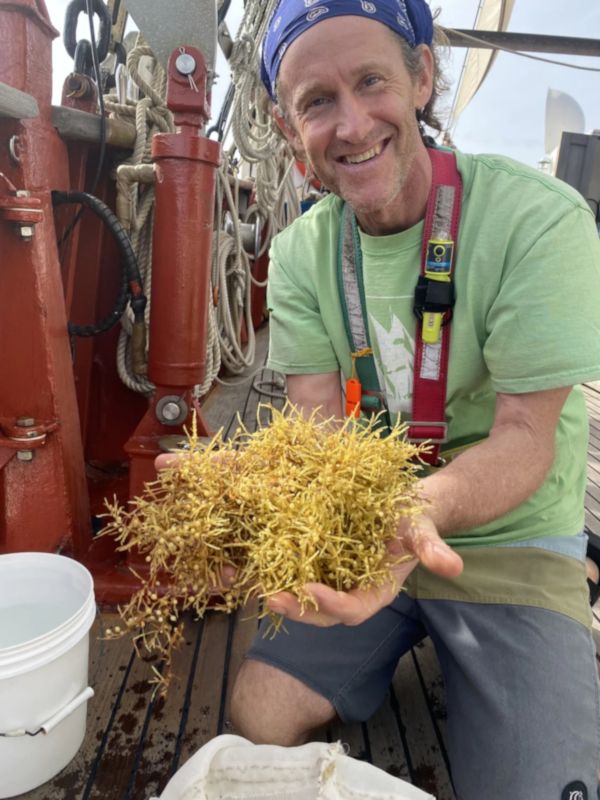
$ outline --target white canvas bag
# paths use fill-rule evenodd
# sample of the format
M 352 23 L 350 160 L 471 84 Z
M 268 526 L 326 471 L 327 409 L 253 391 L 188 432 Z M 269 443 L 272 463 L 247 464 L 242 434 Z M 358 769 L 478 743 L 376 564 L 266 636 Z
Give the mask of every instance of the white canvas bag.
M 158 800 L 436 800 L 432 796 L 366 762 L 358 761 L 346 755 L 341 743 L 330 744 L 316 742 L 290 748 L 267 745 L 255 745 L 244 738 L 232 735 L 221 735 L 212 740 L 195 753 L 172 778 Z

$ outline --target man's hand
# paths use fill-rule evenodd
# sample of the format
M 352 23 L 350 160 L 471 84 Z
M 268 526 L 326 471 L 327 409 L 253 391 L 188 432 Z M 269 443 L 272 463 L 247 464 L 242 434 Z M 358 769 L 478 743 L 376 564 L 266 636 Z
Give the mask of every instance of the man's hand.
M 420 561 L 430 571 L 449 578 L 458 576 L 462 572 L 463 564 L 461 557 L 446 544 L 439 535 L 432 520 L 424 514 L 412 521 L 405 520 L 400 528 L 398 536 L 389 547 L 390 558 L 395 559 L 407 555 L 414 556 L 409 560 L 392 566 L 393 581 L 383 586 L 365 590 L 357 588 L 344 593 L 318 583 L 306 584 L 305 588 L 318 604 L 318 610 L 308 606 L 302 614 L 300 602 L 290 592 L 282 592 L 271 597 L 268 602 L 269 609 L 294 621 L 325 627 L 337 624 L 354 625 L 360 624 L 391 603 L 407 578 Z
M 174 453 L 164 453 L 157 456 L 154 461 L 154 465 L 157 471 L 168 468 L 172 467 L 176 467 L 181 458 L 180 454 Z
M 176 468 L 189 454 L 184 451 L 179 452 L 174 452 L 164 453 L 157 456 L 154 461 L 154 466 L 158 473 L 161 469 L 172 468 Z M 222 466 L 234 466 L 236 460 L 238 455 L 237 451 L 213 449 L 207 452 L 207 455 L 217 467 Z

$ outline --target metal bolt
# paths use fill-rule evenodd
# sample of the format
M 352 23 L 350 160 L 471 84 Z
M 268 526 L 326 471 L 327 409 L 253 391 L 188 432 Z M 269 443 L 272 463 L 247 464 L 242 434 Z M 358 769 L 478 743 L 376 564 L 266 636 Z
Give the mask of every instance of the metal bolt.
M 155 412 L 157 420 L 162 424 L 170 426 L 175 426 L 185 421 L 188 414 L 188 408 L 187 404 L 183 398 L 177 395 L 166 395 L 159 400 L 156 405 Z
M 30 241 L 33 239 L 34 231 L 33 226 L 21 225 L 19 227 L 19 234 L 23 241 Z
M 169 422 L 175 421 L 180 416 L 181 412 L 179 405 L 175 402 L 167 402 L 161 410 L 162 415 L 165 420 Z
M 183 75 L 192 75 L 196 69 L 196 60 L 190 54 L 182 53 L 176 58 L 175 66 L 178 72 Z
M 18 235 L 25 241 L 31 241 L 33 237 L 34 233 L 34 227 L 29 224 L 17 224 L 18 231 Z M 18 198 L 25 198 L 31 196 L 31 192 L 27 190 L 17 190 L 14 195 Z
M 22 416 L 16 419 L 16 426 L 23 428 L 32 428 L 35 424 L 35 419 L 27 416 Z M 19 450 L 16 454 L 17 460 L 24 462 L 31 462 L 34 458 L 34 454 L 33 450 Z M 26 431 L 26 438 L 34 438 L 39 434 L 34 430 L 32 431 Z

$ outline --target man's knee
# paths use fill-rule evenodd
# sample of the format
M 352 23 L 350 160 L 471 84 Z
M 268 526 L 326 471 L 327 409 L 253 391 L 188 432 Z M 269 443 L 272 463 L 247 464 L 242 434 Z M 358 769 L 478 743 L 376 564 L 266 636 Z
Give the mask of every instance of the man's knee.
M 249 659 L 242 664 L 234 685 L 231 702 L 231 722 L 237 733 L 258 744 L 266 743 L 287 746 L 296 746 L 305 742 L 311 731 L 333 720 L 337 714 L 330 702 L 294 677 L 265 663 Z

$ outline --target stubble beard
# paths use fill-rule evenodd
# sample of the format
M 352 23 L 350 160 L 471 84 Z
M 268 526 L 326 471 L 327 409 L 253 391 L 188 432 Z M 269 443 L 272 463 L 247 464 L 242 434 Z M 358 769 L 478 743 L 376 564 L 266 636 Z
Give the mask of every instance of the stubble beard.
M 398 157 L 398 161 L 395 166 L 395 174 L 392 184 L 387 193 L 383 196 L 362 199 L 353 195 L 352 186 L 346 191 L 340 186 L 340 195 L 353 209 L 357 216 L 368 216 L 389 210 L 391 206 L 397 203 L 403 204 L 407 199 L 403 200 L 403 194 L 409 182 L 412 168 L 416 154 L 414 149 Z

